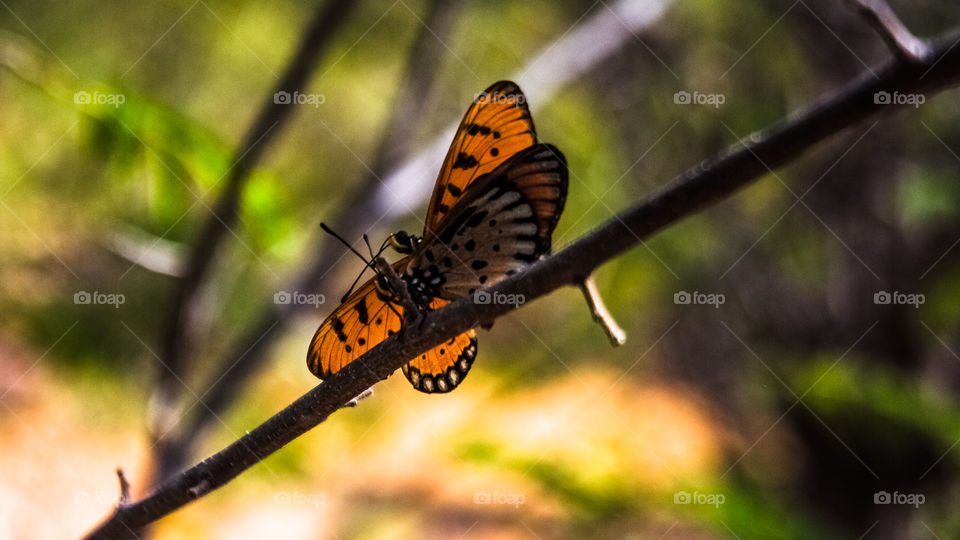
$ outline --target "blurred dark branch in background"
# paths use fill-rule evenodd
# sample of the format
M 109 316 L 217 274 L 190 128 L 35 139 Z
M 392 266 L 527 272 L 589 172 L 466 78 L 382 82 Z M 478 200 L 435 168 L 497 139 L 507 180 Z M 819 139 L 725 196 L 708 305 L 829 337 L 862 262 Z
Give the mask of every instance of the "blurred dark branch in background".
M 956 48 L 956 34 L 932 44 L 924 62 L 907 62 L 902 57 L 871 73 L 865 73 L 828 98 L 772 128 L 743 139 L 755 142 L 734 148 L 705 164 L 690 169 L 648 200 L 630 208 L 556 254 L 532 264 L 525 272 L 507 279 L 489 289 L 491 293 L 522 294 L 528 299 L 535 299 L 565 285 L 575 285 L 591 274 L 595 268 L 639 243 L 644 238 L 736 193 L 739 189 L 799 157 L 812 146 L 884 110 L 902 109 L 875 98 L 877 92 L 926 93 L 930 95 L 960 80 L 960 48 Z M 90 534 L 89 538 L 128 538 L 133 531 L 220 487 L 273 452 L 320 423 L 366 389 L 395 372 L 405 361 L 453 336 L 512 311 L 514 306 L 503 304 L 475 304 L 469 298 L 456 301 L 439 310 L 424 313 L 419 324 L 409 325 L 228 447 L 177 476 L 168 479 L 148 497 L 133 504 L 119 504 L 114 514 Z
M 176 457 L 178 453 L 161 434 L 169 424 L 169 416 L 175 409 L 178 396 L 182 394 L 185 362 L 188 352 L 188 335 L 191 327 L 192 313 L 197 309 L 198 291 L 205 281 L 219 247 L 237 219 L 240 197 L 246 180 L 280 130 L 278 126 L 288 119 L 295 108 L 289 102 L 277 103 L 273 92 L 292 92 L 302 90 L 354 3 L 347 0 L 330 0 L 318 8 L 283 76 L 263 104 L 237 150 L 235 162 L 225 174 L 225 185 L 208 218 L 200 228 L 187 258 L 184 275 L 177 283 L 175 296 L 169 311 L 162 336 L 162 346 L 158 378 L 152 400 L 160 419 L 151 419 L 153 424 L 160 426 L 155 452 L 157 462 L 154 482 L 162 481 L 171 470 L 176 468 Z
M 433 85 L 444 47 L 437 42 L 446 40 L 453 28 L 460 1 L 432 0 L 410 51 L 405 77 L 395 97 L 391 115 L 384 129 L 382 138 L 367 177 L 340 207 L 340 213 L 333 221 L 333 228 L 346 238 L 359 238 L 370 220 L 369 193 L 377 188 L 381 178 L 407 151 L 418 119 L 425 117 L 431 100 L 425 99 Z M 296 304 L 271 304 L 263 306 L 258 320 L 228 350 L 212 373 L 215 380 L 204 387 L 204 407 L 195 407 L 181 429 L 167 441 L 165 477 L 179 470 L 189 462 L 195 448 L 202 443 L 204 429 L 229 407 L 240 390 L 262 365 L 265 357 L 277 338 L 281 336 L 286 325 L 297 312 Z M 322 284 L 345 250 L 338 242 L 327 242 L 326 235 L 317 235 L 317 243 L 309 250 L 303 273 L 295 279 L 290 291 L 322 290 Z
M 904 60 L 919 63 L 928 60 L 932 52 L 927 44 L 915 36 L 910 32 L 885 1 L 879 0 L 847 0 L 851 5 L 873 26 L 884 40 L 893 54 Z

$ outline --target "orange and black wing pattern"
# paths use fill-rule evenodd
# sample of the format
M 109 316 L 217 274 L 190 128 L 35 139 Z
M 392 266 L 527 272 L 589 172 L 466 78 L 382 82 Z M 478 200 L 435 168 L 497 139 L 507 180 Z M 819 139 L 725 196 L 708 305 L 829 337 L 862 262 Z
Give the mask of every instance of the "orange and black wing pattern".
M 536 133 L 524 94 L 514 82 L 500 81 L 492 85 L 476 97 L 461 122 L 441 168 L 434 191 L 427 209 L 425 235 L 430 231 L 438 232 L 437 227 L 450 210 L 463 195 L 471 183 L 484 174 L 491 172 L 516 153 L 536 143 Z
M 308 350 L 307 363 L 311 372 L 320 379 L 326 379 L 402 328 L 403 307 L 378 291 L 374 277 L 359 288 L 324 321 L 315 333 Z M 476 332 L 470 330 L 423 354 L 403 367 L 404 374 L 417 390 L 427 393 L 438 393 L 449 392 L 461 382 L 471 367 L 477 351 Z M 448 302 L 436 298 L 429 309 L 437 309 Z
M 316 332 L 308 349 L 307 362 L 310 371 L 319 378 L 326 379 L 391 335 L 399 331 L 402 326 L 403 308 L 381 293 L 376 286 L 376 278 L 369 280 L 351 294 L 321 325 Z

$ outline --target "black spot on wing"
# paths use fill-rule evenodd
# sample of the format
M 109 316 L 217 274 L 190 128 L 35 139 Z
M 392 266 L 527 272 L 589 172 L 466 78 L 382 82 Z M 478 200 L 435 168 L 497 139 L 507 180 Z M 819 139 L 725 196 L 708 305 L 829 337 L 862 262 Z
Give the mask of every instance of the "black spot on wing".
M 487 261 L 483 260 L 475 260 L 471 263 L 471 267 L 475 270 L 480 270 L 487 266 L 488 265 Z
M 357 313 L 359 321 L 362 325 L 367 325 L 369 321 L 368 317 L 368 313 L 365 299 L 364 299 L 355 304 L 354 309 Z
M 460 152 L 457 157 L 453 165 L 453 169 L 470 169 L 476 167 L 479 161 L 473 156 L 462 152 Z
M 452 184 L 447 184 L 447 186 L 446 187 L 450 194 L 454 196 L 454 197 L 458 197 L 462 194 L 462 190 L 458 187 Z
M 471 228 L 476 227 L 485 219 L 488 213 L 485 209 L 475 213 L 466 220 L 465 225 Z
M 337 317 L 334 317 L 331 322 L 332 327 L 339 341 L 344 342 L 346 341 L 347 337 L 343 332 L 344 328 L 344 322 Z
M 466 125 L 466 130 L 469 135 L 473 136 L 479 134 L 486 136 L 490 134 L 491 130 L 489 127 L 473 123 Z

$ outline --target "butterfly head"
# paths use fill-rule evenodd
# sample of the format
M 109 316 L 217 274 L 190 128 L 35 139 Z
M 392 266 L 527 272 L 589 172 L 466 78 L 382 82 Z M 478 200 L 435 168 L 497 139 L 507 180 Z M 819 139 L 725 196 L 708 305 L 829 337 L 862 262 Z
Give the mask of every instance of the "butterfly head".
M 389 244 L 397 253 L 405 255 L 413 253 L 421 239 L 419 237 L 410 234 L 402 230 L 390 235 L 388 239 Z

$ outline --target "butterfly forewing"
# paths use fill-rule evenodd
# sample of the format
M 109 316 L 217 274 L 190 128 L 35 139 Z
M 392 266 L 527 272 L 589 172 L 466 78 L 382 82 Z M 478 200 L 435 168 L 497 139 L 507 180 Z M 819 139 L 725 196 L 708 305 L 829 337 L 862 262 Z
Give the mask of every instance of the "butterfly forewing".
M 359 288 L 324 321 L 315 334 L 308 349 L 307 364 L 312 374 L 322 379 L 328 378 L 402 328 L 403 307 L 377 289 L 375 279 L 370 279 Z M 476 333 L 470 330 L 427 352 L 403 366 L 403 372 L 417 390 L 428 393 L 449 392 L 463 380 L 472 365 L 477 349 Z M 448 302 L 438 298 L 430 305 L 430 309 L 437 309 Z M 393 265 L 398 268 L 407 262 L 402 260 Z
M 438 226 L 446 215 L 463 196 L 470 184 L 486 173 L 491 172 L 516 153 L 536 143 L 536 134 L 525 96 L 516 84 L 508 81 L 500 81 L 479 94 L 464 116 L 444 161 L 427 210 L 425 233 L 438 230 Z
M 377 290 L 375 279 L 371 279 L 359 288 L 327 318 L 315 333 L 308 351 L 307 363 L 312 373 L 322 379 L 326 379 L 391 335 L 401 330 L 403 309 L 399 304 L 395 304 Z

